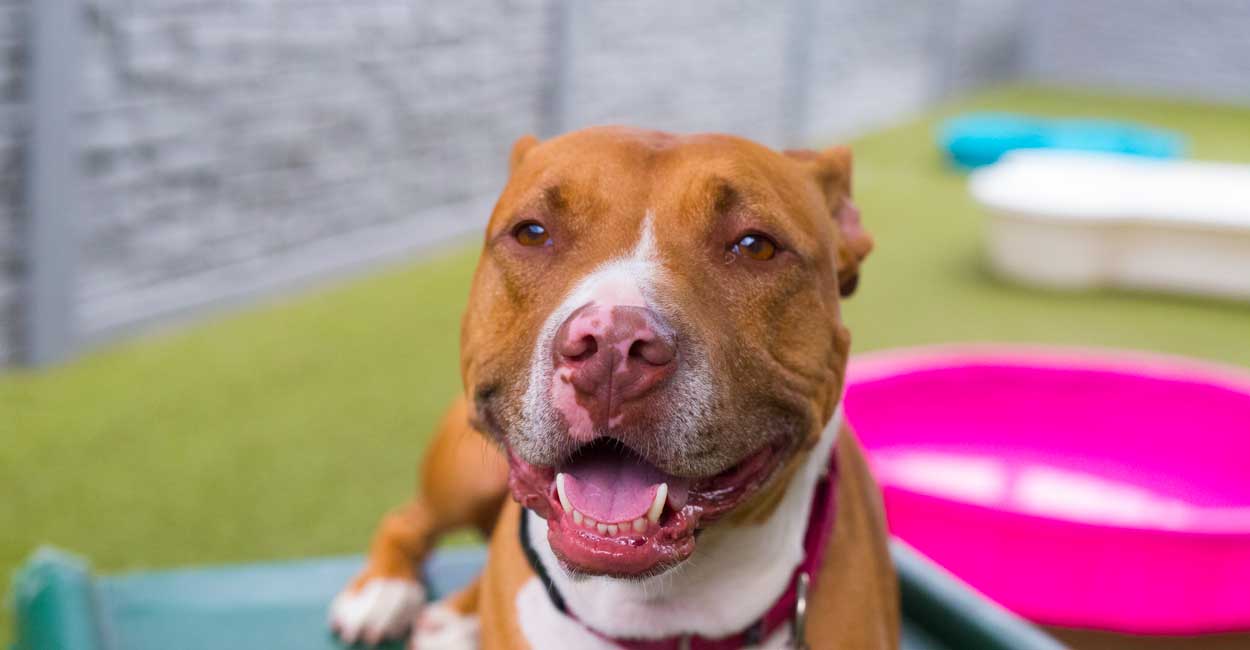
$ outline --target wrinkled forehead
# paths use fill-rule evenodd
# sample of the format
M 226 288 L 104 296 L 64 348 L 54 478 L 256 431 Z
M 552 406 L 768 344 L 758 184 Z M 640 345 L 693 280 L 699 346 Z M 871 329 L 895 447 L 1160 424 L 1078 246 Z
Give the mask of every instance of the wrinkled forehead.
M 529 152 L 510 180 L 490 225 L 492 233 L 504 229 L 525 213 L 556 218 L 575 237 L 593 230 L 597 238 L 613 238 L 606 228 L 620 234 L 629 232 L 636 243 L 648 214 L 654 231 L 664 233 L 676 230 L 701 235 L 731 214 L 747 215 L 761 226 L 785 231 L 792 236 L 820 236 L 820 224 L 811 217 L 819 212 L 817 191 L 804 179 L 791 159 L 759 145 L 733 136 L 711 134 L 687 136 L 620 128 L 603 128 L 578 132 L 542 143 Z

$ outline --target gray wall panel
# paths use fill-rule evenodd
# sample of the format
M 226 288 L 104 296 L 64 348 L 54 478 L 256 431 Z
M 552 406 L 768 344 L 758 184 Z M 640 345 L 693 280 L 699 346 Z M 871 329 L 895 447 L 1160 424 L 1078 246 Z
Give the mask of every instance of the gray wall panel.
M 1188 98 L 1250 103 L 1250 1 L 1237 0 L 1052 0 L 1030 7 L 1027 55 L 1028 77 L 1043 82 L 1159 93 Z
M 444 208 L 494 193 L 502 185 L 508 142 L 538 128 L 541 84 L 546 60 L 546 17 L 543 0 L 416 3 L 405 0 L 275 0 L 266 2 L 133 0 L 90 0 L 87 18 L 86 96 L 83 108 L 86 217 L 81 285 L 84 336 L 116 331 L 128 319 L 140 322 L 248 293 L 271 283 L 260 274 L 294 276 L 328 273 L 326 259 L 352 260 L 393 251 L 397 232 L 419 246 L 422 231 L 402 224 L 426 222 L 432 233 L 470 228 L 485 221 L 486 213 L 457 214 Z M 339 239 L 356 250 L 333 253 L 331 243 Z M 367 244 L 367 232 L 377 232 L 382 240 Z

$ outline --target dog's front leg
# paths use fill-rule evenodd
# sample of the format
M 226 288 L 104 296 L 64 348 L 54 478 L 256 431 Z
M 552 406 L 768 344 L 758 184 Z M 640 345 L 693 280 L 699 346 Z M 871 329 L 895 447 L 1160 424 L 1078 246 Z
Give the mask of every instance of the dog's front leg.
M 471 526 L 489 536 L 507 494 L 507 464 L 501 453 L 468 424 L 464 400 L 456 400 L 445 417 L 423 460 L 419 493 L 411 502 L 384 517 L 375 534 L 365 568 L 331 604 L 330 625 L 344 641 L 374 644 L 403 635 L 412 626 L 426 599 L 418 569 L 442 534 Z M 442 638 L 452 633 L 465 634 L 470 630 L 449 614 L 469 615 L 475 609 L 476 587 L 472 587 L 427 610 L 421 626 L 442 631 Z

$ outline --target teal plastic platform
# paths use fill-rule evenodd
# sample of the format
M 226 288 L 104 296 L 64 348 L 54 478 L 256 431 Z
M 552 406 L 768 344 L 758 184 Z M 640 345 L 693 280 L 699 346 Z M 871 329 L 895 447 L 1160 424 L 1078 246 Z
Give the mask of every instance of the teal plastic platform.
M 95 578 L 84 561 L 60 551 L 45 549 L 38 552 L 16 576 L 13 593 L 17 616 L 16 650 L 331 650 L 344 647 L 331 638 L 324 620 L 329 600 L 361 566 L 360 557 L 138 573 Z M 901 577 L 904 615 L 904 649 L 912 650 L 1061 650 L 1063 646 L 1042 632 L 984 599 L 909 548 L 897 543 L 891 549 Z M 433 595 L 445 594 L 468 581 L 481 567 L 484 552 L 479 548 L 442 550 L 426 565 Z

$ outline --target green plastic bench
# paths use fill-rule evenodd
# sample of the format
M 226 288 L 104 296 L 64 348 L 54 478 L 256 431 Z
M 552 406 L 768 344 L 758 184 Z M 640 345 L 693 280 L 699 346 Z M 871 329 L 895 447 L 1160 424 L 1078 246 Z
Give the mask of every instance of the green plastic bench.
M 17 620 L 15 650 L 334 650 L 344 647 L 328 634 L 324 613 L 331 598 L 362 564 L 359 557 L 144 572 L 96 577 L 85 561 L 59 550 L 40 549 L 18 573 L 13 584 Z M 895 543 L 891 549 L 900 574 L 904 616 L 903 647 L 908 650 L 1059 650 L 1064 647 L 1043 632 L 986 600 L 904 544 Z M 429 588 L 435 596 L 447 593 L 468 581 L 480 568 L 484 555 L 480 547 L 440 550 L 427 565 Z

